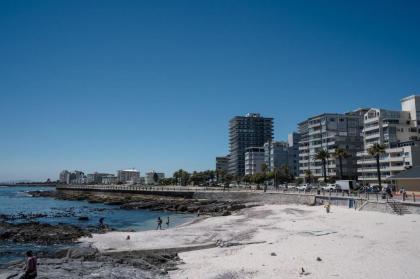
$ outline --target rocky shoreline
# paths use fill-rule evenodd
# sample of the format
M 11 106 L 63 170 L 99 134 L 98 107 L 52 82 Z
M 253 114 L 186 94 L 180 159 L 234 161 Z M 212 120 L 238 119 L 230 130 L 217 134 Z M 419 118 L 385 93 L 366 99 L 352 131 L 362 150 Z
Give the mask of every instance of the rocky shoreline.
M 158 278 L 168 278 L 168 272 L 177 269 L 177 265 L 181 262 L 177 253 L 168 253 L 164 252 L 144 254 L 137 254 L 132 252 L 109 254 L 101 254 L 96 249 L 89 247 L 79 247 L 75 248 L 65 249 L 47 257 L 38 258 L 38 279 L 57 278 L 66 278 L 70 279 L 79 278 L 111 278 L 130 279 L 141 278 L 145 279 Z M 0 278 L 18 278 L 24 264 L 21 260 L 9 264 L 4 268 L 0 270 Z
M 81 237 L 91 236 L 91 232 L 99 232 L 99 229 L 94 228 L 90 229 L 83 229 L 77 226 L 65 224 L 52 225 L 50 224 L 36 222 L 20 223 L 15 224 L 6 222 L 0 222 L 0 241 L 10 241 L 16 243 L 30 243 L 47 245 L 73 243 Z
M 85 200 L 91 203 L 101 203 L 109 205 L 117 205 L 124 209 L 144 209 L 156 211 L 167 211 L 185 213 L 198 213 L 213 216 L 225 216 L 229 215 L 233 212 L 244 208 L 247 206 L 245 202 L 237 201 L 228 201 L 206 200 L 192 199 L 172 197 L 166 197 L 150 195 L 130 194 L 125 193 L 111 194 L 110 193 L 60 190 L 61 191 L 32 191 L 28 193 L 34 197 L 49 197 L 66 200 Z
M 43 254 L 39 261 L 39 278 L 167 278 L 168 271 L 176 269 L 180 262 L 177 253 L 165 253 L 140 254 L 132 255 L 137 252 L 131 252 L 105 255 L 90 247 L 82 247 L 78 246 L 57 251 L 51 254 Z M 32 191 L 28 193 L 33 197 L 47 197 L 64 200 L 83 200 L 92 203 L 99 203 L 118 206 L 122 209 L 135 210 L 141 210 L 164 211 L 184 213 L 195 213 L 210 216 L 227 216 L 233 212 L 248 207 L 244 202 L 234 201 L 201 200 L 193 199 L 130 194 L 114 194 L 95 192 L 65 191 Z M 30 243 L 46 245 L 69 243 L 76 243 L 79 238 L 89 236 L 93 233 L 99 233 L 107 231 L 96 227 L 81 228 L 74 225 L 62 224 L 52 225 L 31 221 L 40 217 L 48 217 L 41 214 L 37 216 L 16 214 L 12 216 L 1 216 L 0 221 L 0 241 L 9 241 L 15 243 Z M 8 264 L 5 269 L 0 269 L 1 278 L 17 274 L 21 270 L 23 262 L 19 261 Z M 13 223 L 8 221 L 25 220 L 30 222 L 22 223 Z M 74 215 L 73 211 L 64 214 Z

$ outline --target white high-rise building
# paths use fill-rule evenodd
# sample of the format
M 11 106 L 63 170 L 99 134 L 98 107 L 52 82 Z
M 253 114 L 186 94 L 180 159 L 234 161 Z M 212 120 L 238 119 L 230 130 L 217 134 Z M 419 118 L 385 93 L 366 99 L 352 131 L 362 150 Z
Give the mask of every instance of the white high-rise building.
M 395 111 L 380 109 L 370 109 L 364 116 L 364 127 L 362 132 L 364 145 L 364 150 L 357 153 L 357 157 L 358 179 L 364 182 L 377 183 L 377 176 L 376 159 L 368 154 L 368 150 L 373 144 L 378 143 L 386 146 L 385 154 L 380 157 L 380 169 L 382 179 L 386 180 L 389 176 L 394 175 L 410 167 L 420 165 L 420 132 L 419 128 L 420 118 L 420 96 L 410 96 L 401 100 L 402 111 Z
M 321 160 L 315 159 L 317 153 L 321 150 L 326 150 L 331 156 L 327 159 L 326 172 L 326 177 L 342 177 L 348 179 L 353 179 L 357 177 L 356 157 L 356 153 L 364 148 L 361 133 L 363 126 L 363 116 L 368 109 L 359 109 L 345 114 L 326 113 L 312 117 L 298 124 L 300 137 L 299 142 L 299 177 L 306 178 L 306 172 L 310 172 L 312 176 L 318 179 L 323 178 L 323 168 Z M 342 167 L 343 173 L 340 174 L 339 160 L 331 155 L 338 148 L 344 149 L 350 155 L 342 159 Z

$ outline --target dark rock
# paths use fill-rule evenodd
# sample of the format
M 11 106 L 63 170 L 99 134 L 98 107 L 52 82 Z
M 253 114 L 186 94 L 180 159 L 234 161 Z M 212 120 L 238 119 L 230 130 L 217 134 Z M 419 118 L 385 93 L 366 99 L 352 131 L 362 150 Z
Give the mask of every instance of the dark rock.
M 71 243 L 83 236 L 88 236 L 91 234 L 86 230 L 84 230 L 76 226 L 60 224 L 56 225 L 47 224 L 35 222 L 13 224 L 5 222 L 0 222 L 0 240 L 6 240 L 15 242 L 26 243 L 48 244 Z
M 227 210 L 225 210 L 224 212 L 223 210 L 222 216 L 227 216 L 231 215 L 231 212 Z

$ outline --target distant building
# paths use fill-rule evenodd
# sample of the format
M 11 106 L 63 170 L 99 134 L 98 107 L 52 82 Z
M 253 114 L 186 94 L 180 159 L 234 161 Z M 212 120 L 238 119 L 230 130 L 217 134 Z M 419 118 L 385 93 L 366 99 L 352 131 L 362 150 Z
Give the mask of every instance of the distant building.
M 118 179 L 118 182 L 123 183 L 130 183 L 134 182 L 139 181 L 140 173 L 140 172 L 134 169 L 128 169 L 124 170 L 119 170 L 117 175 Z
M 116 184 L 118 181 L 117 177 L 115 175 L 109 174 L 111 175 L 103 176 L 101 178 L 101 183 L 107 185 Z
M 102 179 L 105 177 L 108 177 L 113 175 L 108 173 L 103 173 L 93 172 L 95 173 L 87 174 L 86 179 L 86 183 L 89 184 L 101 184 L 103 183 Z
M 69 171 L 65 170 L 61 171 L 63 172 L 60 172 L 59 176 L 59 180 L 61 184 L 70 184 L 71 174 Z
M 166 177 L 164 173 L 152 172 L 147 172 L 145 178 L 145 184 L 148 185 L 158 185 L 160 180 Z
M 138 184 L 143 185 L 147 184 L 146 183 L 145 181 L 145 177 L 139 177 L 138 182 Z
M 294 132 L 288 135 L 288 161 L 289 171 L 294 177 L 298 177 L 299 175 L 299 148 L 300 134 L 295 132 Z
M 299 146 L 299 173 L 301 177 L 305 177 L 305 171 L 310 171 L 312 177 L 319 178 L 323 178 L 323 166 L 320 160 L 314 159 L 317 152 L 323 149 L 330 153 L 330 156 L 327 161 L 326 172 L 327 177 L 340 177 L 338 160 L 331 155 L 338 148 L 344 149 L 350 155 L 343 159 L 343 171 L 342 178 L 355 179 L 357 175 L 356 153 L 363 148 L 363 140 L 361 134 L 363 126 L 363 115 L 368 109 L 360 109 L 353 112 L 343 114 L 331 113 L 325 113 L 310 118 L 298 124 L 300 137 Z
M 402 111 L 396 111 L 381 109 L 370 109 L 364 116 L 363 140 L 364 146 L 363 151 L 357 152 L 358 162 L 357 160 L 358 175 L 358 179 L 364 182 L 373 183 L 377 183 L 376 159 L 368 154 L 368 150 L 373 144 L 378 143 L 386 146 L 385 154 L 380 157 L 380 166 L 381 176 L 383 180 L 387 180 L 389 177 L 394 176 L 410 167 L 416 166 L 420 166 L 420 96 L 410 96 L 401 100 Z
M 264 146 L 265 157 L 264 159 L 269 171 L 273 171 L 276 169 L 280 168 L 282 166 L 288 166 L 288 144 L 287 142 L 279 141 L 275 141 L 271 142 L 272 141 L 265 143 Z
M 86 178 L 84 172 L 76 170 L 75 171 L 71 173 L 70 178 L 71 176 L 71 179 L 70 183 L 73 184 L 84 184 L 85 178 Z
M 227 173 L 229 168 L 229 156 L 218 156 L 220 157 L 216 157 L 216 171 L 223 172 L 223 173 Z
M 250 147 L 245 149 L 245 175 L 253 175 L 257 173 L 262 173 L 262 165 L 265 164 L 265 149 L 262 147 Z
M 249 113 L 244 116 L 236 116 L 231 119 L 229 123 L 229 143 L 230 147 L 229 162 L 229 173 L 234 175 L 243 176 L 245 173 L 245 150 L 249 147 L 262 147 L 267 142 L 273 140 L 273 118 L 262 117 L 257 113 Z

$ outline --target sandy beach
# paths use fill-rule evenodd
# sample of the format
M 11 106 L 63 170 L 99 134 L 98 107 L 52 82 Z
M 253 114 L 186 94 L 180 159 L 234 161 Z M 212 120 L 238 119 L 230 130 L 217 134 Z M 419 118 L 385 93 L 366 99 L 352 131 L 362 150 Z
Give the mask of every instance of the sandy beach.
M 206 218 L 181 226 L 160 231 L 149 231 L 132 233 L 116 232 L 95 235 L 91 238 L 82 238 L 83 242 L 89 243 L 103 252 L 178 248 L 218 243 L 218 247 L 179 253 L 183 262 L 179 266 L 179 270 L 171 271 L 169 275 L 173 278 L 347 278 L 420 278 L 420 270 L 418 263 L 420 256 L 420 245 L 418 238 L 420 231 L 420 215 L 409 215 L 399 216 L 375 212 L 357 211 L 333 206 L 331 214 L 327 214 L 322 206 L 284 205 L 265 205 L 245 209 L 231 216 Z M 130 240 L 125 239 L 130 234 Z

